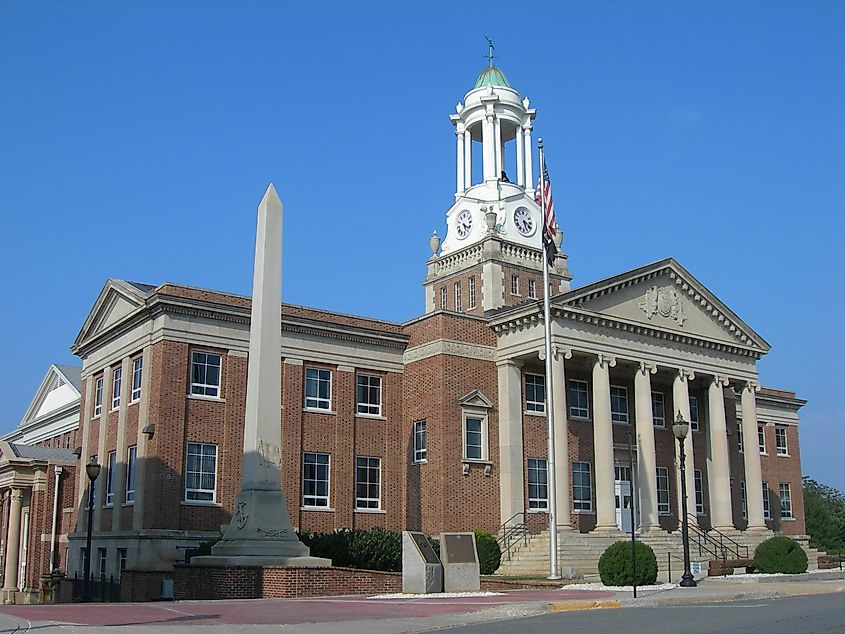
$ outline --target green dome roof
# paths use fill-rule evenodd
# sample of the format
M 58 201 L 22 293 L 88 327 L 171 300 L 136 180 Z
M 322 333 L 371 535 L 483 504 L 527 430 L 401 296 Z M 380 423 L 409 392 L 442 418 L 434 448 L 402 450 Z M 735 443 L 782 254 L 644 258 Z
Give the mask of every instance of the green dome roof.
M 492 65 L 485 68 L 480 74 L 473 88 L 474 89 L 486 86 L 493 86 L 511 88 L 511 86 L 501 70 Z

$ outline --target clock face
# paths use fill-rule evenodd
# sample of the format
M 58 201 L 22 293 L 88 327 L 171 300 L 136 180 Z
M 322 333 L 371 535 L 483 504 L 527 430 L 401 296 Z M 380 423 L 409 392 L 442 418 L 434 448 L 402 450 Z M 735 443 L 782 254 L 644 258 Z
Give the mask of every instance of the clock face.
M 472 213 L 468 210 L 462 210 L 459 214 L 456 221 L 456 231 L 459 239 L 465 239 L 469 234 L 472 227 Z
M 535 223 L 528 210 L 524 207 L 520 207 L 515 210 L 513 218 L 516 227 L 520 234 L 527 236 L 531 235 L 534 231 L 535 227 Z

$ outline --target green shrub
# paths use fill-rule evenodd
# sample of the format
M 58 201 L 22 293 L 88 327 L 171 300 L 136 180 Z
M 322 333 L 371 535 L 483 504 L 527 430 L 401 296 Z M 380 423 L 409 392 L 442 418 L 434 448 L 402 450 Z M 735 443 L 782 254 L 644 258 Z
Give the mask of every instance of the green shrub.
M 338 530 L 331 533 L 300 533 L 299 537 L 303 543 L 310 547 L 312 556 L 330 558 L 334 566 L 387 571 L 400 571 L 402 555 L 401 550 L 401 533 L 378 527 L 368 531 L 358 530 Z
M 611 586 L 630 586 L 634 583 L 631 541 L 618 541 L 607 548 L 600 558 L 598 566 L 601 580 L 604 585 Z M 657 563 L 655 555 L 651 547 L 641 542 L 636 542 L 636 579 L 637 585 L 650 585 L 655 583 L 657 578 Z
M 797 541 L 785 536 L 777 536 L 766 540 L 757 547 L 754 554 L 755 567 L 759 572 L 768 573 L 783 573 L 794 574 L 806 572 L 808 566 L 808 562 L 806 554 Z
M 479 530 L 475 532 L 475 539 L 480 567 L 480 574 L 485 575 L 493 574 L 499 567 L 501 559 L 501 550 L 495 538 L 488 532 Z

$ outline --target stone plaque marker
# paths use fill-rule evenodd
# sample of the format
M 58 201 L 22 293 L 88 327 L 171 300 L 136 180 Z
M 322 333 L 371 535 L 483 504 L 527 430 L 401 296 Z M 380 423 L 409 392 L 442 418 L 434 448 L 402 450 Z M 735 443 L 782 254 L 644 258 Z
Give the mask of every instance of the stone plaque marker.
M 402 544 L 402 577 L 404 593 L 439 593 L 443 591 L 443 567 L 440 561 L 428 540 L 423 533 L 403 531 Z
M 444 592 L 476 592 L 480 590 L 480 571 L 474 533 L 441 533 L 440 545 L 444 572 Z

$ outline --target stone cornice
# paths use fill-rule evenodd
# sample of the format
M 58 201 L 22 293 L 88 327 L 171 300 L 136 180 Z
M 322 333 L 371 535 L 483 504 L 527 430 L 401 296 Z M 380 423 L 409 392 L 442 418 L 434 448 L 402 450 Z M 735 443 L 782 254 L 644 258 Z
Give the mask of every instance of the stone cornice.
M 405 365 L 438 355 L 447 355 L 492 362 L 496 360 L 496 347 L 465 343 L 452 340 L 438 339 L 406 350 L 403 356 L 403 361 Z

